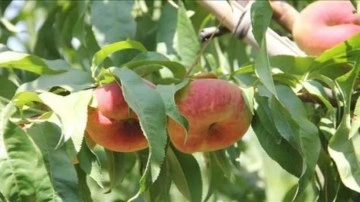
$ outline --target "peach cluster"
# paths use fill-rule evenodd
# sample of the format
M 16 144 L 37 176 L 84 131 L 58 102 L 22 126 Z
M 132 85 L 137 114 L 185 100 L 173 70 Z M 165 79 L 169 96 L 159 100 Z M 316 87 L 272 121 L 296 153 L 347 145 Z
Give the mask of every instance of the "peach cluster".
M 243 98 L 241 88 L 224 80 L 216 79 L 195 79 L 187 86 L 176 94 L 175 101 L 180 114 L 188 120 L 189 126 L 188 133 L 183 126 L 168 117 L 167 130 L 171 142 L 178 150 L 187 153 L 212 151 L 226 148 L 242 138 L 250 126 L 252 115 Z M 86 129 L 87 135 L 91 140 L 107 149 L 119 152 L 131 152 L 141 150 L 147 148 L 148 143 L 141 129 L 137 115 L 132 111 L 126 102 L 120 86 L 116 81 L 94 89 L 94 97 L 98 104 L 98 108 L 89 108 L 88 115 L 88 120 Z M 154 83 L 146 82 L 150 87 L 155 88 Z

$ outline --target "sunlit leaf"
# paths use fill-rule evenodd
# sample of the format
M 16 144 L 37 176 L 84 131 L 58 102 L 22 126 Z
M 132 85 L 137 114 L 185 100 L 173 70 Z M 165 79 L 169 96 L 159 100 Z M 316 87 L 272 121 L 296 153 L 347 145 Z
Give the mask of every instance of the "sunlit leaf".
M 14 102 L 17 106 L 22 107 L 24 105 L 28 104 L 30 102 L 42 102 L 42 101 L 39 96 L 36 92 L 22 92 L 15 94 L 15 95 L 13 99 Z
M 140 42 L 128 40 L 129 41 L 122 41 L 110 44 L 103 47 L 95 54 L 92 60 L 92 67 L 94 68 L 99 66 L 104 60 L 104 59 L 108 57 L 112 54 L 118 51 L 129 49 L 135 49 L 141 51 L 146 51 L 146 49 Z
M 42 92 L 39 96 L 42 101 L 53 110 L 53 112 L 59 116 L 61 121 L 61 127 L 65 142 L 71 138 L 73 140 L 76 151 L 80 150 L 83 139 L 87 118 L 87 111 L 88 105 L 92 96 L 92 90 L 87 90 L 74 93 L 67 96 L 62 96 L 47 92 Z
M 3 51 L 5 52 L 0 52 L 0 67 L 7 68 L 11 68 L 23 70 L 31 72 L 38 74 L 53 74 L 59 72 L 52 69 L 40 58 L 34 55 L 32 55 L 24 53 L 9 51 Z
M 358 55 L 360 51 L 360 38 L 358 33 L 347 40 L 327 50 L 320 55 L 314 60 L 318 63 L 313 65 L 318 65 L 325 66 L 326 63 L 333 62 L 342 63 L 346 63 L 348 57 L 349 58 Z

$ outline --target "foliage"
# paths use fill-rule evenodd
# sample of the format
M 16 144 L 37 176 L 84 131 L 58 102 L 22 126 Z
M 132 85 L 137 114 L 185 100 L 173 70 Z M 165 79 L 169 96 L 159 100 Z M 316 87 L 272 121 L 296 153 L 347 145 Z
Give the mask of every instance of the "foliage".
M 176 201 L 180 199 L 191 201 L 316 201 L 357 201 L 360 197 L 360 154 L 359 150 L 360 106 L 359 92 L 360 50 L 360 36 L 356 36 L 316 57 L 303 57 L 283 55 L 268 56 L 264 31 L 271 25 L 271 9 L 267 1 L 257 1 L 251 9 L 252 15 L 253 31 L 260 48 L 256 50 L 228 34 L 200 44 L 197 34 L 205 26 L 217 26 L 217 20 L 194 1 L 92 1 L 0 1 L 1 24 L 0 35 L 0 182 L 0 201 L 144 201 Z M 169 116 L 188 128 L 187 122 L 177 111 L 174 99 L 176 92 L 185 86 L 194 74 L 213 72 L 220 78 L 236 83 L 244 90 L 248 105 L 254 113 L 251 128 L 242 140 L 223 150 L 205 153 L 185 154 L 176 150 L 167 139 L 166 120 Z M 96 105 L 92 100 L 93 88 L 115 79 L 121 83 L 126 101 L 139 117 L 140 123 L 149 143 L 149 149 L 133 153 L 121 153 L 106 150 L 99 146 L 92 147 L 85 137 L 85 130 L 88 107 Z M 146 78 L 157 85 L 156 89 L 147 89 L 140 78 Z M 288 1 L 299 9 L 309 2 Z

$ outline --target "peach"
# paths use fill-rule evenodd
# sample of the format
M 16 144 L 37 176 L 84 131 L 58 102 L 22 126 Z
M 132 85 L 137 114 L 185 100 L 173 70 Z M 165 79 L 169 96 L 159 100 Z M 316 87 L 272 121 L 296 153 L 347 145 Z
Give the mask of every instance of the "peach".
M 252 118 L 252 114 L 246 105 L 242 96 L 242 92 L 239 87 L 224 80 L 216 79 L 199 79 L 193 81 L 184 89 L 179 92 L 175 97 L 179 112 L 189 121 L 189 130 L 186 137 L 186 130 L 177 122 L 169 118 L 168 123 L 168 131 L 169 137 L 174 146 L 180 151 L 186 153 L 214 151 L 225 148 L 233 144 L 237 141 L 241 139 L 248 129 Z
M 137 115 L 129 107 L 124 97 L 120 85 L 116 82 L 112 82 L 94 90 L 94 100 L 95 98 L 99 106 L 95 109 L 90 107 L 88 110 L 88 119 L 86 129 L 87 134 L 90 139 L 97 144 L 98 144 L 109 150 L 120 152 L 133 152 L 147 148 L 148 142 L 141 129 Z M 151 82 L 144 80 L 145 83 L 150 87 L 154 88 L 155 86 Z
M 310 4 L 300 12 L 300 14 L 295 21 L 292 33 L 295 41 L 307 54 L 315 56 L 320 54 L 324 51 L 346 40 L 352 36 L 360 32 L 360 19 L 356 13 L 356 10 L 350 1 L 345 0 L 341 1 L 326 1 L 320 0 Z

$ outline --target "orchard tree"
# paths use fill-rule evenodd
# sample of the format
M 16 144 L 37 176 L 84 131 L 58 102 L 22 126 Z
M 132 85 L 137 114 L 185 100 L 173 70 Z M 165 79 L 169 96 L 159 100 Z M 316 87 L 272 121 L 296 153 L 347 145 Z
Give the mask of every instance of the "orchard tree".
M 360 45 L 360 19 L 356 11 L 357 1 L 245 1 L 138 0 L 114 1 L 19 1 L 1 0 L 0 5 L 0 116 L 0 201 L 232 201 L 360 201 L 360 101 L 359 97 Z

